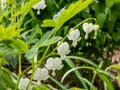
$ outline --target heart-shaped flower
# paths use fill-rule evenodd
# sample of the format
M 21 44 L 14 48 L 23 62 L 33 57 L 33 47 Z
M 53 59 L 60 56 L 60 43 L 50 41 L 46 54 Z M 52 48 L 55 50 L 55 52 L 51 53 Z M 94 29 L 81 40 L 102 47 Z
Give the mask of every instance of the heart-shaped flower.
M 59 70 L 63 67 L 62 62 L 63 61 L 59 58 L 58 57 L 54 58 L 50 57 L 51 58 L 48 58 L 45 65 L 48 70 L 52 70 L 52 72 L 53 70 L 52 75 L 55 76 L 55 70 Z
M 66 42 L 58 42 L 57 47 L 58 45 L 57 51 L 59 55 L 60 55 L 62 60 L 64 59 L 66 55 L 70 53 L 70 48 L 68 43 Z
M 79 42 L 81 38 L 80 37 L 80 33 L 79 29 L 77 29 L 73 30 L 73 27 L 70 31 L 69 36 L 68 34 L 68 39 L 74 41 L 72 43 L 73 47 L 76 47 L 78 40 Z
M 30 80 L 27 78 L 21 78 L 19 84 L 18 83 L 18 88 L 21 90 L 26 90 L 27 87 Z M 29 90 L 32 90 L 32 86 L 30 84 Z
M 40 9 L 44 10 L 43 9 L 47 6 L 46 5 L 44 0 L 41 0 L 41 1 L 34 5 L 33 4 L 33 9 L 38 9 L 37 14 L 40 15 Z
M 85 37 L 85 39 L 88 39 L 88 34 L 93 31 L 94 27 L 95 26 L 91 23 L 89 23 L 85 22 L 83 25 L 83 29 L 86 34 Z
M 37 70 L 35 72 L 33 79 L 36 80 L 37 80 L 38 84 L 41 83 L 42 80 L 44 80 L 48 79 L 49 72 L 48 71 L 46 68 L 37 68 Z

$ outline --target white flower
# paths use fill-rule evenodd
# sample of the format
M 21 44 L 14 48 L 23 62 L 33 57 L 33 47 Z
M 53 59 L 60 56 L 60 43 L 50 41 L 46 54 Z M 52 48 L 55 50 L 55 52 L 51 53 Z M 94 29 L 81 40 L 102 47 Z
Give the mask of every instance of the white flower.
M 94 39 L 96 39 L 97 35 L 97 30 L 99 29 L 99 25 L 95 24 L 93 27 L 94 33 Z
M 80 39 L 80 31 L 77 29 L 73 30 L 72 28 L 70 31 L 70 34 L 68 35 L 68 39 L 74 41 L 72 43 L 73 47 L 76 47 L 77 43 Z
M 85 37 L 85 39 L 88 39 L 88 35 L 91 31 L 92 33 L 92 31 L 94 27 L 92 23 L 87 23 L 86 21 L 83 25 L 83 29 L 86 34 Z
M 6 0 L 1 0 L 1 3 L 4 4 L 6 3 Z
M 30 80 L 27 78 L 21 78 L 19 83 L 18 88 L 21 90 L 26 90 L 27 87 Z M 32 87 L 30 85 L 29 90 L 32 90 Z
M 6 9 L 6 0 L 1 0 L 1 4 L 2 3 L 1 5 L 2 11 L 5 7 Z
M 34 5 L 33 4 L 33 9 L 38 9 L 37 14 L 40 15 L 40 9 L 44 10 L 43 9 L 47 6 L 46 5 L 44 0 L 41 0 L 41 1 Z
M 70 48 L 68 43 L 66 42 L 61 42 L 63 43 L 58 42 L 58 46 L 57 51 L 58 53 L 61 57 L 61 59 L 64 59 L 66 55 L 70 53 L 70 49 L 69 51 Z
M 38 84 L 42 83 L 41 82 L 41 80 L 45 80 L 48 79 L 49 72 L 48 71 L 46 68 L 42 68 L 41 70 L 41 68 L 37 68 L 37 70 L 35 72 L 33 79 L 38 81 Z
M 94 26 L 93 24 L 93 30 L 95 30 L 95 31 L 99 29 L 99 25 L 95 24 Z
M 47 69 L 52 70 L 53 70 L 52 75 L 55 76 L 55 70 L 59 70 L 63 67 L 62 62 L 62 60 L 61 59 L 56 57 L 57 58 L 53 58 L 52 57 L 48 58 L 45 65 L 47 68 Z

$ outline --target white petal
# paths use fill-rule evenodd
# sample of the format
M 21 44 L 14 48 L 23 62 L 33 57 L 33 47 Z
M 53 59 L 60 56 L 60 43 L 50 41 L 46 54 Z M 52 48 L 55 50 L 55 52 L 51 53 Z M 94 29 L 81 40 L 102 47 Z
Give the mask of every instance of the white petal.
M 91 23 L 87 24 L 89 23 L 84 23 L 83 25 L 83 29 L 85 33 L 90 33 L 93 29 L 93 24 Z
M 54 68 L 56 69 L 60 69 L 60 68 L 62 64 L 62 60 L 59 58 L 55 58 Z
M 89 23 L 89 27 L 90 31 L 89 29 L 90 32 L 93 30 L 94 26 L 92 23 Z
M 6 0 L 1 0 L 2 4 L 5 4 L 6 2 Z
M 38 69 L 36 70 L 33 78 L 34 80 L 38 80 L 40 76 L 41 72 L 41 69 L 40 68 L 36 68 Z
M 45 2 L 46 1 L 42 0 L 41 1 L 37 3 L 34 5 L 33 4 L 33 9 L 44 9 L 46 6 Z
M 88 23 L 87 22 L 83 24 L 83 30 L 86 32 L 88 28 Z
M 51 57 L 47 59 L 45 66 L 50 70 L 54 68 L 54 58 Z
M 94 30 L 98 30 L 99 29 L 99 25 L 95 24 L 94 26 Z
M 29 79 L 27 78 L 21 78 L 18 86 L 19 89 L 24 90 L 26 89 L 29 82 Z
M 58 43 L 59 47 L 57 49 L 58 54 L 62 57 L 62 60 L 64 56 L 70 53 L 69 46 L 70 45 L 66 42 L 63 42 L 59 45 Z
M 42 68 L 41 73 L 41 78 L 42 80 L 46 80 L 48 77 L 49 73 L 47 69 L 46 68 Z

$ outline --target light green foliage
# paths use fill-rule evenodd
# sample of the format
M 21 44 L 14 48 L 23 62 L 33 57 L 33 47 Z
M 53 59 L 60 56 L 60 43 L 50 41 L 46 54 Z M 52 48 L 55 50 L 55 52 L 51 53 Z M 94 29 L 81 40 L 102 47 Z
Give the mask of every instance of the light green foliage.
M 48 26 L 53 27 L 53 26 L 57 29 L 59 29 L 63 24 L 74 16 L 88 6 L 92 1 L 93 0 L 87 0 L 83 2 L 81 1 L 83 0 L 79 0 L 75 3 L 70 5 L 68 9 L 62 9 L 62 11 L 58 12 L 57 16 L 56 16 L 55 20 L 45 20 L 43 21 L 43 25 L 41 26 L 43 26 L 50 27 Z
M 107 9 L 108 8 L 111 8 L 114 4 L 120 2 L 120 0 L 111 0 L 113 1 L 109 0 L 105 0 L 106 4 Z
M 7 69 L 3 68 L 4 69 L 0 69 L 0 82 L 1 80 L 0 85 L 0 89 L 1 89 L 5 90 L 9 88 L 14 89 L 15 83 L 13 82 L 12 81 L 11 77 L 9 76 L 13 73 L 11 72 Z
M 25 16 L 29 11 L 31 9 L 33 5 L 40 1 L 41 0 L 29 0 L 25 5 L 21 7 L 22 14 Z
M 34 90 L 49 90 L 46 85 L 42 84 L 39 86 L 37 86 L 32 89 Z
M 0 28 L 0 41 L 4 40 L 8 40 L 11 39 L 19 33 L 20 33 L 21 30 L 16 30 L 16 27 L 14 26 L 10 26 L 6 28 L 5 27 L 1 25 Z
M 7 0 L 7 2 L 3 4 L 0 1 L 0 90 L 7 90 L 9 89 L 14 90 L 18 90 L 19 86 L 20 79 L 22 78 L 29 81 L 29 83 L 26 90 L 29 90 L 29 86 L 33 85 L 34 86 L 32 90 L 68 90 L 66 89 L 73 90 L 116 90 L 111 80 L 112 79 L 117 81 L 119 88 L 120 86 L 120 67 L 118 64 L 112 65 L 111 64 L 109 59 L 111 54 L 106 56 L 107 58 L 104 57 L 104 48 L 107 48 L 106 52 L 111 53 L 114 47 L 119 46 L 120 36 L 120 28 L 119 23 L 120 19 L 119 14 L 120 16 L 120 0 L 45 0 L 45 8 L 40 10 L 40 15 L 37 14 L 37 10 L 32 7 L 39 2 L 44 0 Z M 46 65 L 46 61 L 50 58 L 55 58 L 59 60 L 57 63 L 55 60 L 55 64 L 49 61 L 49 65 L 54 65 L 48 67 L 53 67 L 58 70 L 52 70 L 56 75 L 55 77 L 51 76 L 53 74 L 48 69 Z M 93 27 L 88 27 L 92 30 L 89 34 L 89 38 L 87 40 L 85 37 L 85 33 L 83 29 L 83 24 L 87 22 L 88 23 L 92 23 Z M 40 80 L 34 80 L 35 74 L 38 68 L 41 70 L 46 70 L 40 75 L 36 76 Z M 79 30 L 79 37 L 75 38 L 75 34 L 70 32 L 71 28 Z M 108 70 L 112 68 L 117 69 L 117 76 L 116 76 Z M 65 42 L 62 48 L 59 49 L 65 48 L 58 54 L 58 48 L 63 42 Z M 72 46 L 72 40 L 77 42 L 76 48 Z M 94 25 L 98 25 L 99 30 L 94 30 Z M 64 54 L 65 58 L 60 58 L 62 55 L 62 51 L 65 55 Z M 68 39 L 69 34 L 72 39 L 71 40 Z M 43 76 L 47 76 L 44 82 Z M 43 8 L 41 4 L 37 6 Z M 97 36 L 94 39 L 94 33 Z M 49 76 L 45 74 L 49 72 Z M 13 72 L 16 72 L 14 77 Z M 102 59 L 102 61 L 97 59 Z
M 26 43 L 23 41 L 19 39 L 15 39 L 17 40 L 12 40 L 12 43 L 9 45 L 13 48 L 19 50 L 22 52 L 26 52 L 29 48 L 27 44 L 28 43 Z
M 25 55 L 25 56 L 27 59 L 31 59 L 37 54 L 38 50 L 38 48 L 34 48 L 34 47 L 30 49 Z

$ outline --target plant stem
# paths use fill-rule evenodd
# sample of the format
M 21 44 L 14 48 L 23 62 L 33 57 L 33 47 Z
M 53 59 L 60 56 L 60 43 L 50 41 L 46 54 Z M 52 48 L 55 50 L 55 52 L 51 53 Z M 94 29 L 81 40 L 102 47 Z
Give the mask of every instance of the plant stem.
M 17 90 L 20 79 L 22 71 L 21 66 L 21 53 L 19 53 L 19 68 L 18 72 L 19 70 L 17 82 L 15 89 L 16 90 Z
M 96 24 L 97 22 L 98 21 L 94 18 L 90 18 L 86 19 L 79 23 L 74 27 L 73 28 L 75 29 L 83 23 L 89 20 L 94 20 Z

